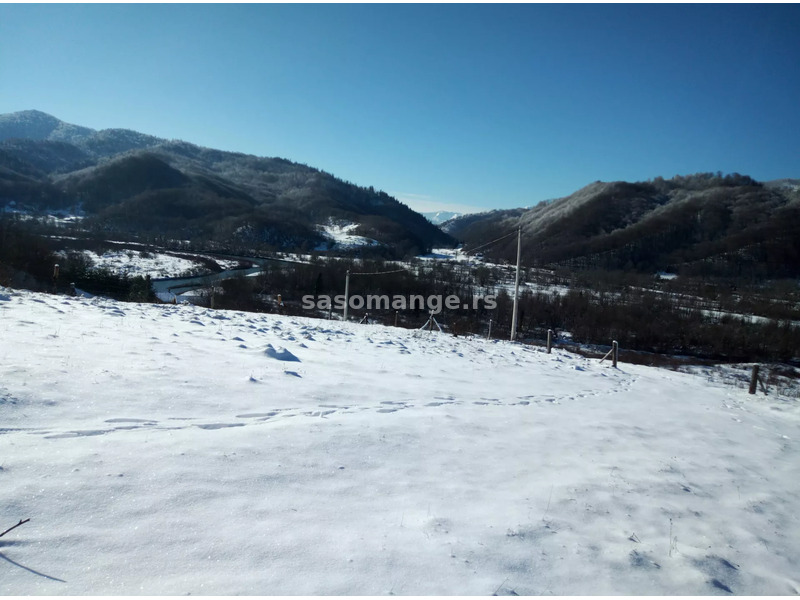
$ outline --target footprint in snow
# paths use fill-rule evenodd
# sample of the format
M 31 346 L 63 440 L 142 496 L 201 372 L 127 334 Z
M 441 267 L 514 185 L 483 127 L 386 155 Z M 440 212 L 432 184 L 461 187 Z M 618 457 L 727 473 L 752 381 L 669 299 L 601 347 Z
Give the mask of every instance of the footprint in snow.
M 61 439 L 79 437 L 83 437 L 103 435 L 109 432 L 106 430 L 84 430 L 82 431 L 73 431 L 60 434 L 52 435 L 47 435 L 43 437 L 46 439 Z
M 280 411 L 271 411 L 263 413 L 251 413 L 236 415 L 236 418 L 249 418 L 266 419 L 278 416 Z
M 389 413 L 396 412 L 402 409 L 408 408 L 410 405 L 405 402 L 397 401 L 383 401 L 379 403 L 386 406 L 377 410 L 377 412 L 382 413 Z
M 636 550 L 632 550 L 629 554 L 629 559 L 631 566 L 638 568 L 649 569 L 660 569 L 661 567 L 658 563 L 654 561 L 645 553 L 641 553 Z
M 731 586 L 735 585 L 738 581 L 739 577 L 739 567 L 726 559 L 715 555 L 707 555 L 705 558 L 692 560 L 696 568 L 707 575 L 710 579 L 707 582 L 714 588 L 732 594 L 734 593 Z
M 305 416 L 310 416 L 324 418 L 328 415 L 332 414 L 336 412 L 336 410 L 327 410 L 323 411 L 309 411 L 302 413 Z

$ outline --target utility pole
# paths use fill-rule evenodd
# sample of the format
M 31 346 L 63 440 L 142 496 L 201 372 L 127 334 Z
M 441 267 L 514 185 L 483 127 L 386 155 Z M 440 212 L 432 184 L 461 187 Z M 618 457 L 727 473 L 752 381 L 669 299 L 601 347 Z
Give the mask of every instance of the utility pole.
M 518 302 L 519 288 L 520 272 L 521 250 L 521 224 L 518 228 L 518 244 L 517 253 L 516 274 L 514 296 L 512 318 L 512 323 L 510 339 L 513 342 L 516 336 L 518 313 Z
M 349 286 L 350 272 L 349 268 L 346 272 L 345 298 L 344 312 L 343 315 L 344 321 L 348 320 L 349 296 Z

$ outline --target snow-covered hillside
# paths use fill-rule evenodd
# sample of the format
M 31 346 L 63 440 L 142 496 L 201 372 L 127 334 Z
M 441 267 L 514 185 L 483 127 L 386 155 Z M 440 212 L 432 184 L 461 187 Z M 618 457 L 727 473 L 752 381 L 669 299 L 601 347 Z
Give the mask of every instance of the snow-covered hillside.
M 326 225 L 318 227 L 319 231 L 329 240 L 315 249 L 318 251 L 323 251 L 333 249 L 350 249 L 365 246 L 377 246 L 381 243 L 373 239 L 351 233 L 359 227 L 359 223 L 338 223 L 330 222 Z
M 37 110 L 28 110 L 0 115 L 0 141 L 16 138 L 65 142 L 75 145 L 90 155 L 97 157 L 107 156 L 135 149 L 155 146 L 167 140 L 134 131 L 120 128 L 97 130 L 64 122 L 50 115 Z
M 71 142 L 79 142 L 94 134 L 95 130 L 88 128 L 66 123 L 50 115 L 37 110 L 27 110 L 13 113 L 0 114 L 0 141 L 12 138 L 26 138 L 40 140 L 47 140 Z
M 32 519 L 0 539 L 0 593 L 7 594 L 684 594 L 795 594 L 800 592 L 800 523 L 798 514 L 800 415 L 796 403 L 721 386 L 697 376 L 623 364 L 618 369 L 563 352 L 441 334 L 300 318 L 32 294 L 0 288 L 0 532 L 24 518 Z

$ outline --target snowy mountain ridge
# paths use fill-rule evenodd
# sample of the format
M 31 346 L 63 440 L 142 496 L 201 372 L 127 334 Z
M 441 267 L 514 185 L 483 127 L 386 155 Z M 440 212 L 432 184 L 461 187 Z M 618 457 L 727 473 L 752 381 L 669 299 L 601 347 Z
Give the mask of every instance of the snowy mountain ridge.
M 456 218 L 462 216 L 462 213 L 455 212 L 449 211 L 441 210 L 439 211 L 422 213 L 429 221 L 435 225 L 441 225 L 447 221 L 451 219 Z
M 37 110 L 27 110 L 14 113 L 0 114 L 0 141 L 17 138 L 44 141 L 53 141 L 70 143 L 94 156 L 108 156 L 134 149 L 153 147 L 167 140 L 126 129 L 112 128 L 98 131 L 93 129 L 64 122 L 50 115 Z
M 82 141 L 97 132 L 92 129 L 66 123 L 46 113 L 36 110 L 26 110 L 13 113 L 0 114 L 0 141 L 13 138 L 22 138 L 38 140 L 64 141 L 73 143 Z

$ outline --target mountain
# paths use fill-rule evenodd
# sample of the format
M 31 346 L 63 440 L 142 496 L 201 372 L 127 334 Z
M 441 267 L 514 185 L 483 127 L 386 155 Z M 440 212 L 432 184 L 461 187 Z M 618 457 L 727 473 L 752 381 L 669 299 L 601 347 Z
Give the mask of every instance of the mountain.
M 52 116 L 37 110 L 28 110 L 19 112 L 0 115 L 0 140 L 16 138 L 35 140 L 58 141 L 72 143 L 80 142 L 95 133 L 95 130 L 66 123 Z
M 130 235 L 210 242 L 229 248 L 308 249 L 330 245 L 324 229 L 332 224 L 348 228 L 349 233 L 376 241 L 369 252 L 394 257 L 424 252 L 435 246 L 453 245 L 454 240 L 420 215 L 382 191 L 353 185 L 318 169 L 279 158 L 267 158 L 200 147 L 184 141 L 168 140 L 125 129 L 95 130 L 65 123 L 38 110 L 0 115 L 0 206 L 14 201 L 16 205 L 36 210 L 48 208 L 84 210 L 88 227 Z
M 526 209 L 503 210 L 461 217 L 447 223 L 446 231 L 469 246 L 476 246 L 498 238 L 520 226 L 523 233 L 523 258 L 526 264 L 650 272 L 661 270 L 679 271 L 687 274 L 766 277 L 800 277 L 800 189 L 791 185 L 765 185 L 745 176 L 702 173 L 665 180 L 660 177 L 648 182 L 595 182 L 567 197 Z M 515 260 L 516 240 L 513 236 L 483 251 L 497 259 Z
M 435 212 L 426 212 L 421 214 L 436 226 L 441 225 L 447 221 L 460 216 L 462 214 L 450 211 L 437 211 Z

